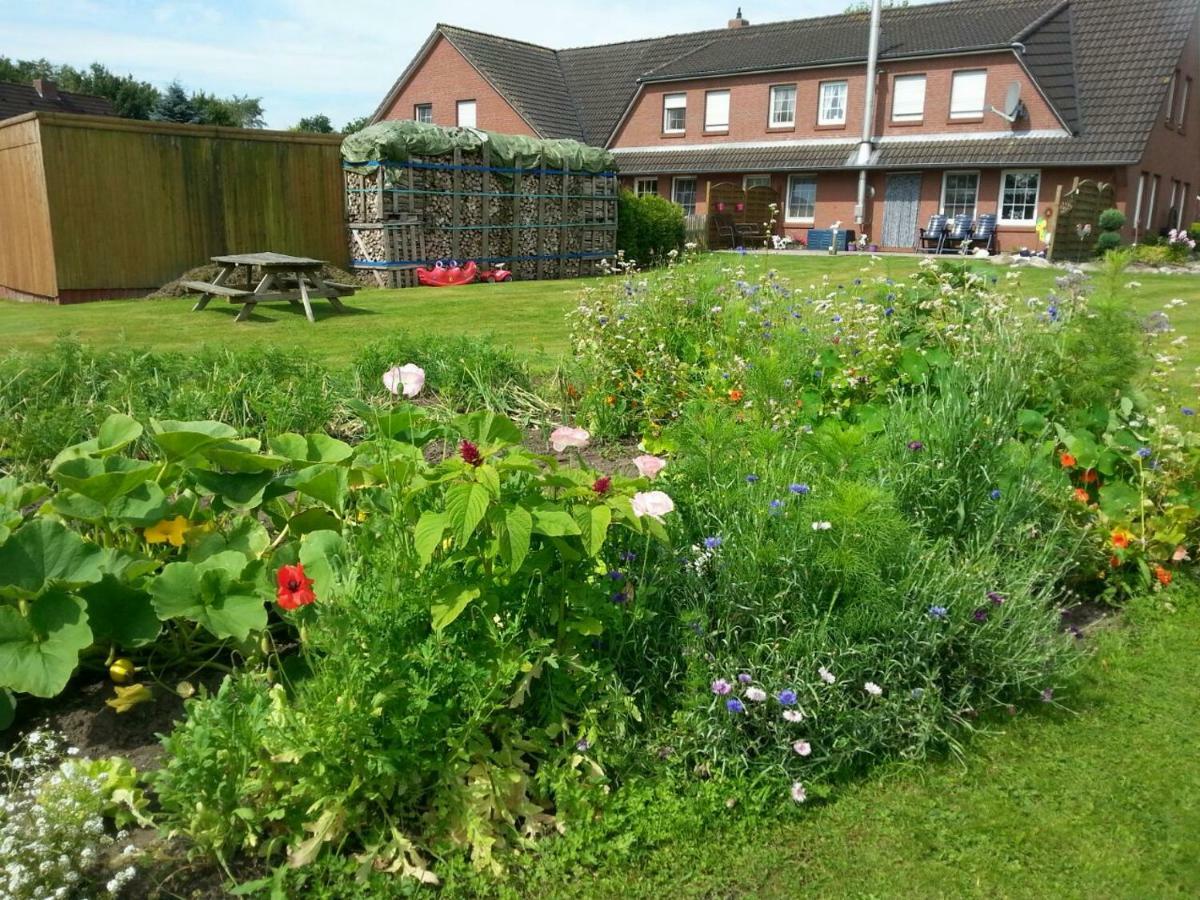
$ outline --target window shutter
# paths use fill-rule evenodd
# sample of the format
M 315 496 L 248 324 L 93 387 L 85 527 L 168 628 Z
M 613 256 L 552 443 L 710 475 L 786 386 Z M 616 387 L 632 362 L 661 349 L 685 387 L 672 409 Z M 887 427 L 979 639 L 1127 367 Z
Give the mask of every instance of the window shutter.
M 892 118 L 896 121 L 914 121 L 923 119 L 926 85 L 926 77 L 922 75 L 913 76 L 897 76 L 894 81 L 894 93 Z
M 985 107 L 987 76 L 986 69 L 956 72 L 953 77 L 951 105 L 951 117 L 970 118 L 984 115 Z

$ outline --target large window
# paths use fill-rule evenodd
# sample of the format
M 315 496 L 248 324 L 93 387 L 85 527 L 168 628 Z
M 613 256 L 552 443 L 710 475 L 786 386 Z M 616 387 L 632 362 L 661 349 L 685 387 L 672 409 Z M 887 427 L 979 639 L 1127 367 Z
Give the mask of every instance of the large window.
M 846 123 L 848 86 L 846 81 L 822 82 L 820 86 L 818 125 L 842 125 Z
M 656 195 L 658 192 L 658 178 L 636 178 L 634 184 L 634 192 L 636 196 L 641 197 L 649 195 Z
M 1036 221 L 1040 181 L 1040 170 L 1011 170 L 1001 173 L 1000 222 L 1008 224 L 1030 224 Z
M 975 219 L 978 199 L 979 172 L 948 172 L 944 175 L 941 210 L 950 220 L 959 215 L 966 215 Z
M 793 223 L 812 223 L 815 218 L 816 184 L 816 176 L 800 175 L 790 175 L 788 181 L 785 216 L 787 221 Z
M 893 87 L 892 121 L 897 122 L 919 122 L 923 120 L 926 88 L 926 75 L 908 75 L 894 78 Z
M 1178 128 L 1182 131 L 1186 124 L 1188 107 L 1193 81 L 1190 77 L 1183 82 L 1180 92 L 1180 101 L 1177 122 Z
M 746 190 L 757 187 L 765 187 L 770 188 L 772 183 L 771 175 L 767 174 L 748 174 L 743 177 L 743 189 Z
M 672 201 L 681 206 L 686 215 L 695 215 L 696 209 L 697 178 L 690 176 L 685 177 L 674 177 L 672 185 Z
M 1149 197 L 1145 219 L 1145 228 L 1148 232 L 1153 230 L 1156 216 L 1158 196 L 1161 177 L 1155 174 L 1151 179 Z
M 663 132 L 667 134 L 683 134 L 686 130 L 686 116 L 687 94 L 669 94 L 664 96 L 663 105 Z
M 414 106 L 414 120 L 418 122 L 427 123 L 433 123 L 432 104 L 418 104 Z
M 457 125 L 460 127 L 476 127 L 477 123 L 477 109 L 475 100 L 460 100 L 457 104 Z
M 795 125 L 796 103 L 796 85 L 778 85 L 770 87 L 770 127 L 790 127 Z
M 950 115 L 952 119 L 967 119 L 982 118 L 984 114 L 987 82 L 987 70 L 965 70 L 953 73 Z
M 728 131 L 729 127 L 730 107 L 730 92 L 726 90 L 706 91 L 705 100 L 705 131 Z
M 1180 73 L 1177 69 L 1170 77 L 1168 92 L 1165 107 L 1165 117 L 1167 125 L 1170 126 L 1175 120 L 1175 103 Z

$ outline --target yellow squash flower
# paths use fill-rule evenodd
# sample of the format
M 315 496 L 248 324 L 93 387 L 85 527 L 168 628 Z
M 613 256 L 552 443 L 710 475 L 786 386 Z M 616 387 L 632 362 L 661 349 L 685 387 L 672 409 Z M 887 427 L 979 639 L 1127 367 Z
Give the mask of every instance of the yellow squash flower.
M 114 691 L 116 696 L 105 701 L 107 705 L 114 709 L 119 715 L 128 712 L 139 704 L 150 701 L 153 696 L 151 690 L 141 683 L 127 686 L 114 685 Z
M 156 524 L 145 529 L 144 536 L 147 542 L 152 544 L 161 543 L 169 543 L 175 547 L 182 547 L 185 542 L 185 536 L 189 528 L 188 520 L 182 516 L 178 516 L 172 519 L 160 521 Z

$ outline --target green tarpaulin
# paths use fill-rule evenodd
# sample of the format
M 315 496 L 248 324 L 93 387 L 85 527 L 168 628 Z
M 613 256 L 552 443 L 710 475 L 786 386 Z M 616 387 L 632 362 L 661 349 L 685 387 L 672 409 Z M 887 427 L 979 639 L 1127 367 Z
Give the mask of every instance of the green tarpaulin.
M 351 166 L 369 163 L 403 162 L 413 158 L 426 159 L 450 155 L 456 147 L 463 151 L 478 151 L 487 142 L 491 165 L 524 169 L 542 168 L 592 173 L 617 171 L 615 157 L 606 150 L 569 140 L 552 140 L 487 132 L 469 128 L 448 128 L 412 121 L 389 121 L 375 124 L 345 137 L 341 149 L 343 160 Z

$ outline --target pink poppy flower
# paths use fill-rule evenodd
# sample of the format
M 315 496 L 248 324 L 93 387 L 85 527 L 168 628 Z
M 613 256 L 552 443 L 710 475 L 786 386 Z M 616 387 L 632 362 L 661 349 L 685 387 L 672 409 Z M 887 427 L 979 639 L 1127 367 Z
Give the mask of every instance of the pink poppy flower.
M 392 394 L 397 395 L 403 394 L 407 399 L 417 396 L 423 388 L 425 383 L 425 373 L 423 369 L 410 363 L 400 367 L 394 367 L 388 370 L 383 374 L 382 379 L 385 386 Z
M 673 511 L 675 507 L 673 502 L 667 494 L 661 491 L 637 492 L 632 499 L 631 504 L 634 514 L 640 517 L 648 516 L 660 520 L 665 515 Z
M 641 455 L 632 460 L 635 466 L 641 476 L 652 479 L 667 465 L 666 460 L 660 458 L 652 455 Z
M 551 433 L 551 445 L 556 452 L 561 453 L 568 448 L 584 449 L 588 446 L 590 439 L 590 433 L 584 429 L 567 426 L 560 426 Z

